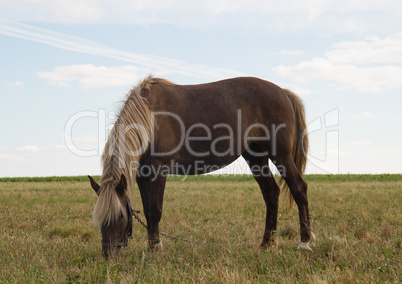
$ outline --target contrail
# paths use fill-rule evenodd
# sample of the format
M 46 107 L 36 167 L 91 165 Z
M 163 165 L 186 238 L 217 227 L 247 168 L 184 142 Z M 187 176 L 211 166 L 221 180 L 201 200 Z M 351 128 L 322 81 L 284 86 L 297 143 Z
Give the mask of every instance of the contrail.
M 94 55 L 111 58 L 144 66 L 156 71 L 173 73 L 200 78 L 213 79 L 219 79 L 236 76 L 242 76 L 242 73 L 228 69 L 216 68 L 203 65 L 193 64 L 178 60 L 162 57 L 143 55 L 114 48 L 109 47 L 98 43 L 81 38 L 72 36 L 57 32 L 20 23 L 0 22 L 0 34 L 21 39 L 38 42 L 44 44 L 69 51 Z

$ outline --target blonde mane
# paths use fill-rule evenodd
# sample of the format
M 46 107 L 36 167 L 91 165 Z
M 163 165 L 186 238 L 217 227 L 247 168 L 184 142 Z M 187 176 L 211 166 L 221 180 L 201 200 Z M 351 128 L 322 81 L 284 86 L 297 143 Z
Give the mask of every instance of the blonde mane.
M 153 78 L 153 76 L 148 76 L 128 93 L 128 97 L 124 104 L 116 122 L 111 131 L 102 156 L 103 171 L 100 183 L 99 197 L 95 206 L 93 213 L 93 221 L 96 226 L 106 226 L 112 223 L 118 219 L 121 213 L 126 214 L 115 189 L 119 182 L 122 174 L 124 174 L 127 180 L 127 197 L 131 200 L 133 186 L 135 181 L 136 171 L 141 155 L 146 151 L 150 143 L 152 127 L 152 115 L 146 100 L 142 95 L 144 91 L 150 91 L 152 84 L 166 84 L 171 85 L 172 83 L 163 79 Z

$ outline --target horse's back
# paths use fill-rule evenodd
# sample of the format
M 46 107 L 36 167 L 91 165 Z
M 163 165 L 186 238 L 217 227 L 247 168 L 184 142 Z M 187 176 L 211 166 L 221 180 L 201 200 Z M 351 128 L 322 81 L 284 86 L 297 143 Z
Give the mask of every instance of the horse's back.
M 239 78 L 228 79 L 210 83 L 195 85 L 173 85 L 157 84 L 153 85 L 148 99 L 152 110 L 159 112 L 170 112 L 175 114 L 190 123 L 201 123 L 214 125 L 217 123 L 226 123 L 230 125 L 232 121 L 236 122 L 240 111 L 245 124 L 264 123 L 275 124 L 287 122 L 286 115 L 279 115 L 282 113 L 289 114 L 292 110 L 286 94 L 282 88 L 268 81 L 252 77 L 237 77 Z

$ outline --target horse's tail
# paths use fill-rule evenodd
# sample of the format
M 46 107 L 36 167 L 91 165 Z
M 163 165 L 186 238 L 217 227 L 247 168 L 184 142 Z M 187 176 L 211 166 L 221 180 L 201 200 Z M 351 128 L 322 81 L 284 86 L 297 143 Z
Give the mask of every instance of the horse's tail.
M 295 134 L 292 152 L 295 164 L 301 175 L 303 175 L 305 171 L 307 160 L 307 155 L 309 144 L 306 122 L 305 117 L 305 112 L 303 103 L 301 99 L 294 93 L 289 90 L 285 89 L 286 94 L 287 94 L 293 108 L 295 116 Z M 285 198 L 287 205 L 287 210 L 289 213 L 292 209 L 294 202 L 293 197 L 283 177 L 281 177 L 279 184 L 281 188 L 283 193 L 285 193 Z

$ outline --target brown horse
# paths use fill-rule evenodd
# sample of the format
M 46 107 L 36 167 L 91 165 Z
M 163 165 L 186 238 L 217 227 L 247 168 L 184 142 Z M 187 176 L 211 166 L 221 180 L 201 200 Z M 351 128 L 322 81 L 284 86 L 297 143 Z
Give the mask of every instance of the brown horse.
M 310 227 L 307 193 L 307 185 L 302 178 L 305 167 L 308 144 L 303 103 L 296 95 L 269 82 L 256 78 L 244 77 L 231 79 L 200 85 L 177 85 L 163 79 L 159 79 L 149 76 L 131 91 L 110 134 L 102 157 L 103 171 L 99 186 L 90 176 L 91 185 L 99 196 L 93 212 L 93 222 L 101 228 L 102 238 L 102 249 L 106 258 L 110 255 L 117 257 L 121 246 L 127 245 L 127 237 L 131 235 L 132 224 L 130 200 L 134 181 L 138 183 L 147 224 L 149 250 L 159 250 L 162 246 L 159 234 L 159 223 L 161 219 L 166 176 L 170 174 L 191 175 L 206 173 L 228 165 L 241 155 L 245 158 L 261 190 L 267 208 L 265 230 L 260 247 L 266 249 L 272 242 L 277 225 L 278 203 L 280 188 L 275 181 L 268 165 L 269 158 L 276 166 L 282 177 L 283 187 L 287 189 L 290 209 L 295 200 L 299 210 L 301 242 L 298 248 L 310 250 L 309 242 L 315 239 Z

